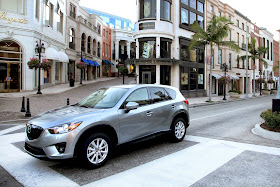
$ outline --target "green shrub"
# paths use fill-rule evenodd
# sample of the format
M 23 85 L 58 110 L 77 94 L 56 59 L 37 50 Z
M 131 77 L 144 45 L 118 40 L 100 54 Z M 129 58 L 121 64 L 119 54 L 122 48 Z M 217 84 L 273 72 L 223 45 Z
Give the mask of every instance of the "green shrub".
M 239 90 L 229 90 L 229 92 L 231 92 L 240 94 L 243 93 Z
M 278 112 L 272 112 L 272 109 L 269 109 L 264 112 L 262 112 L 260 116 L 262 117 L 260 118 L 263 118 L 265 122 L 269 127 L 274 128 L 280 127 L 280 113 Z

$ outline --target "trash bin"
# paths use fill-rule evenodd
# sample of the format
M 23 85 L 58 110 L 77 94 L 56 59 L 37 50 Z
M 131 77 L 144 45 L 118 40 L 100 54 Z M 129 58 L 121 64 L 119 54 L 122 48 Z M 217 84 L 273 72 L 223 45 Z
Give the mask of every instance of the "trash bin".
M 70 80 L 70 87 L 74 87 L 74 83 L 75 81 L 72 77 Z

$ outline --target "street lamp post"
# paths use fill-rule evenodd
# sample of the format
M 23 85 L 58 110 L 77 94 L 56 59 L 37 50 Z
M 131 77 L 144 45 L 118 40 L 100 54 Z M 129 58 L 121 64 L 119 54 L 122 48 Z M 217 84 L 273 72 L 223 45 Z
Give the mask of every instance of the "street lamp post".
M 248 67 L 249 63 L 248 58 L 248 24 L 246 21 L 246 94 L 245 98 L 246 98 L 250 97 L 248 95 L 248 88 L 249 90 L 248 85 L 249 87 L 248 80 Z
M 260 77 L 260 97 L 262 94 L 262 79 L 261 74 L 262 76 L 262 71 L 260 69 L 259 73 Z
M 84 84 L 82 82 L 83 70 L 81 67 L 81 75 L 80 80 L 80 84 Z M 82 45 L 81 50 L 81 62 L 83 62 L 82 57 L 82 52 L 84 48 Z
M 37 42 L 35 49 L 35 53 L 38 54 L 39 58 L 39 63 L 41 63 L 41 53 L 45 53 L 45 50 L 44 43 L 41 42 L 41 39 L 39 45 L 37 41 L 36 44 Z M 39 65 L 39 69 L 38 82 L 38 89 L 37 94 L 42 94 L 41 91 L 40 83 L 41 79 L 41 68 Z
M 225 77 L 226 79 L 226 74 L 228 67 L 229 66 L 225 63 L 223 63 L 222 67 L 224 68 L 225 72 Z M 224 86 L 224 96 L 223 100 L 226 100 L 226 81 L 225 79 Z

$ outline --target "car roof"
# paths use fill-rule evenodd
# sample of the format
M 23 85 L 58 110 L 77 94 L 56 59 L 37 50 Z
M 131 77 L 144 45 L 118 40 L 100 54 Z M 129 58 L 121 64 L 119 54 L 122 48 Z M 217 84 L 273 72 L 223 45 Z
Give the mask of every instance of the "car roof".
M 113 86 L 111 87 L 125 88 L 132 89 L 130 88 L 134 88 L 149 87 L 159 87 L 170 88 L 174 90 L 176 88 L 171 86 L 166 85 L 152 84 L 130 84 L 128 85 L 119 85 Z

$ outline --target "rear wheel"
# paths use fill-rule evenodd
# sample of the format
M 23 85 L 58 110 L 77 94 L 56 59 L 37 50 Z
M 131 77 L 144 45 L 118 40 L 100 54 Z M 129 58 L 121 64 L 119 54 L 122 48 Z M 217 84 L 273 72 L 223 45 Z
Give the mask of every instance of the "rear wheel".
M 88 167 L 93 168 L 97 168 L 103 166 L 108 160 L 111 154 L 112 148 L 112 144 L 110 139 L 106 134 L 102 133 L 97 133 L 92 135 L 88 138 L 86 140 L 82 147 L 82 152 L 81 156 L 84 163 Z
M 179 142 L 183 140 L 185 136 L 186 132 L 186 123 L 184 119 L 182 118 L 178 118 L 174 120 L 171 126 L 171 140 L 174 142 Z

